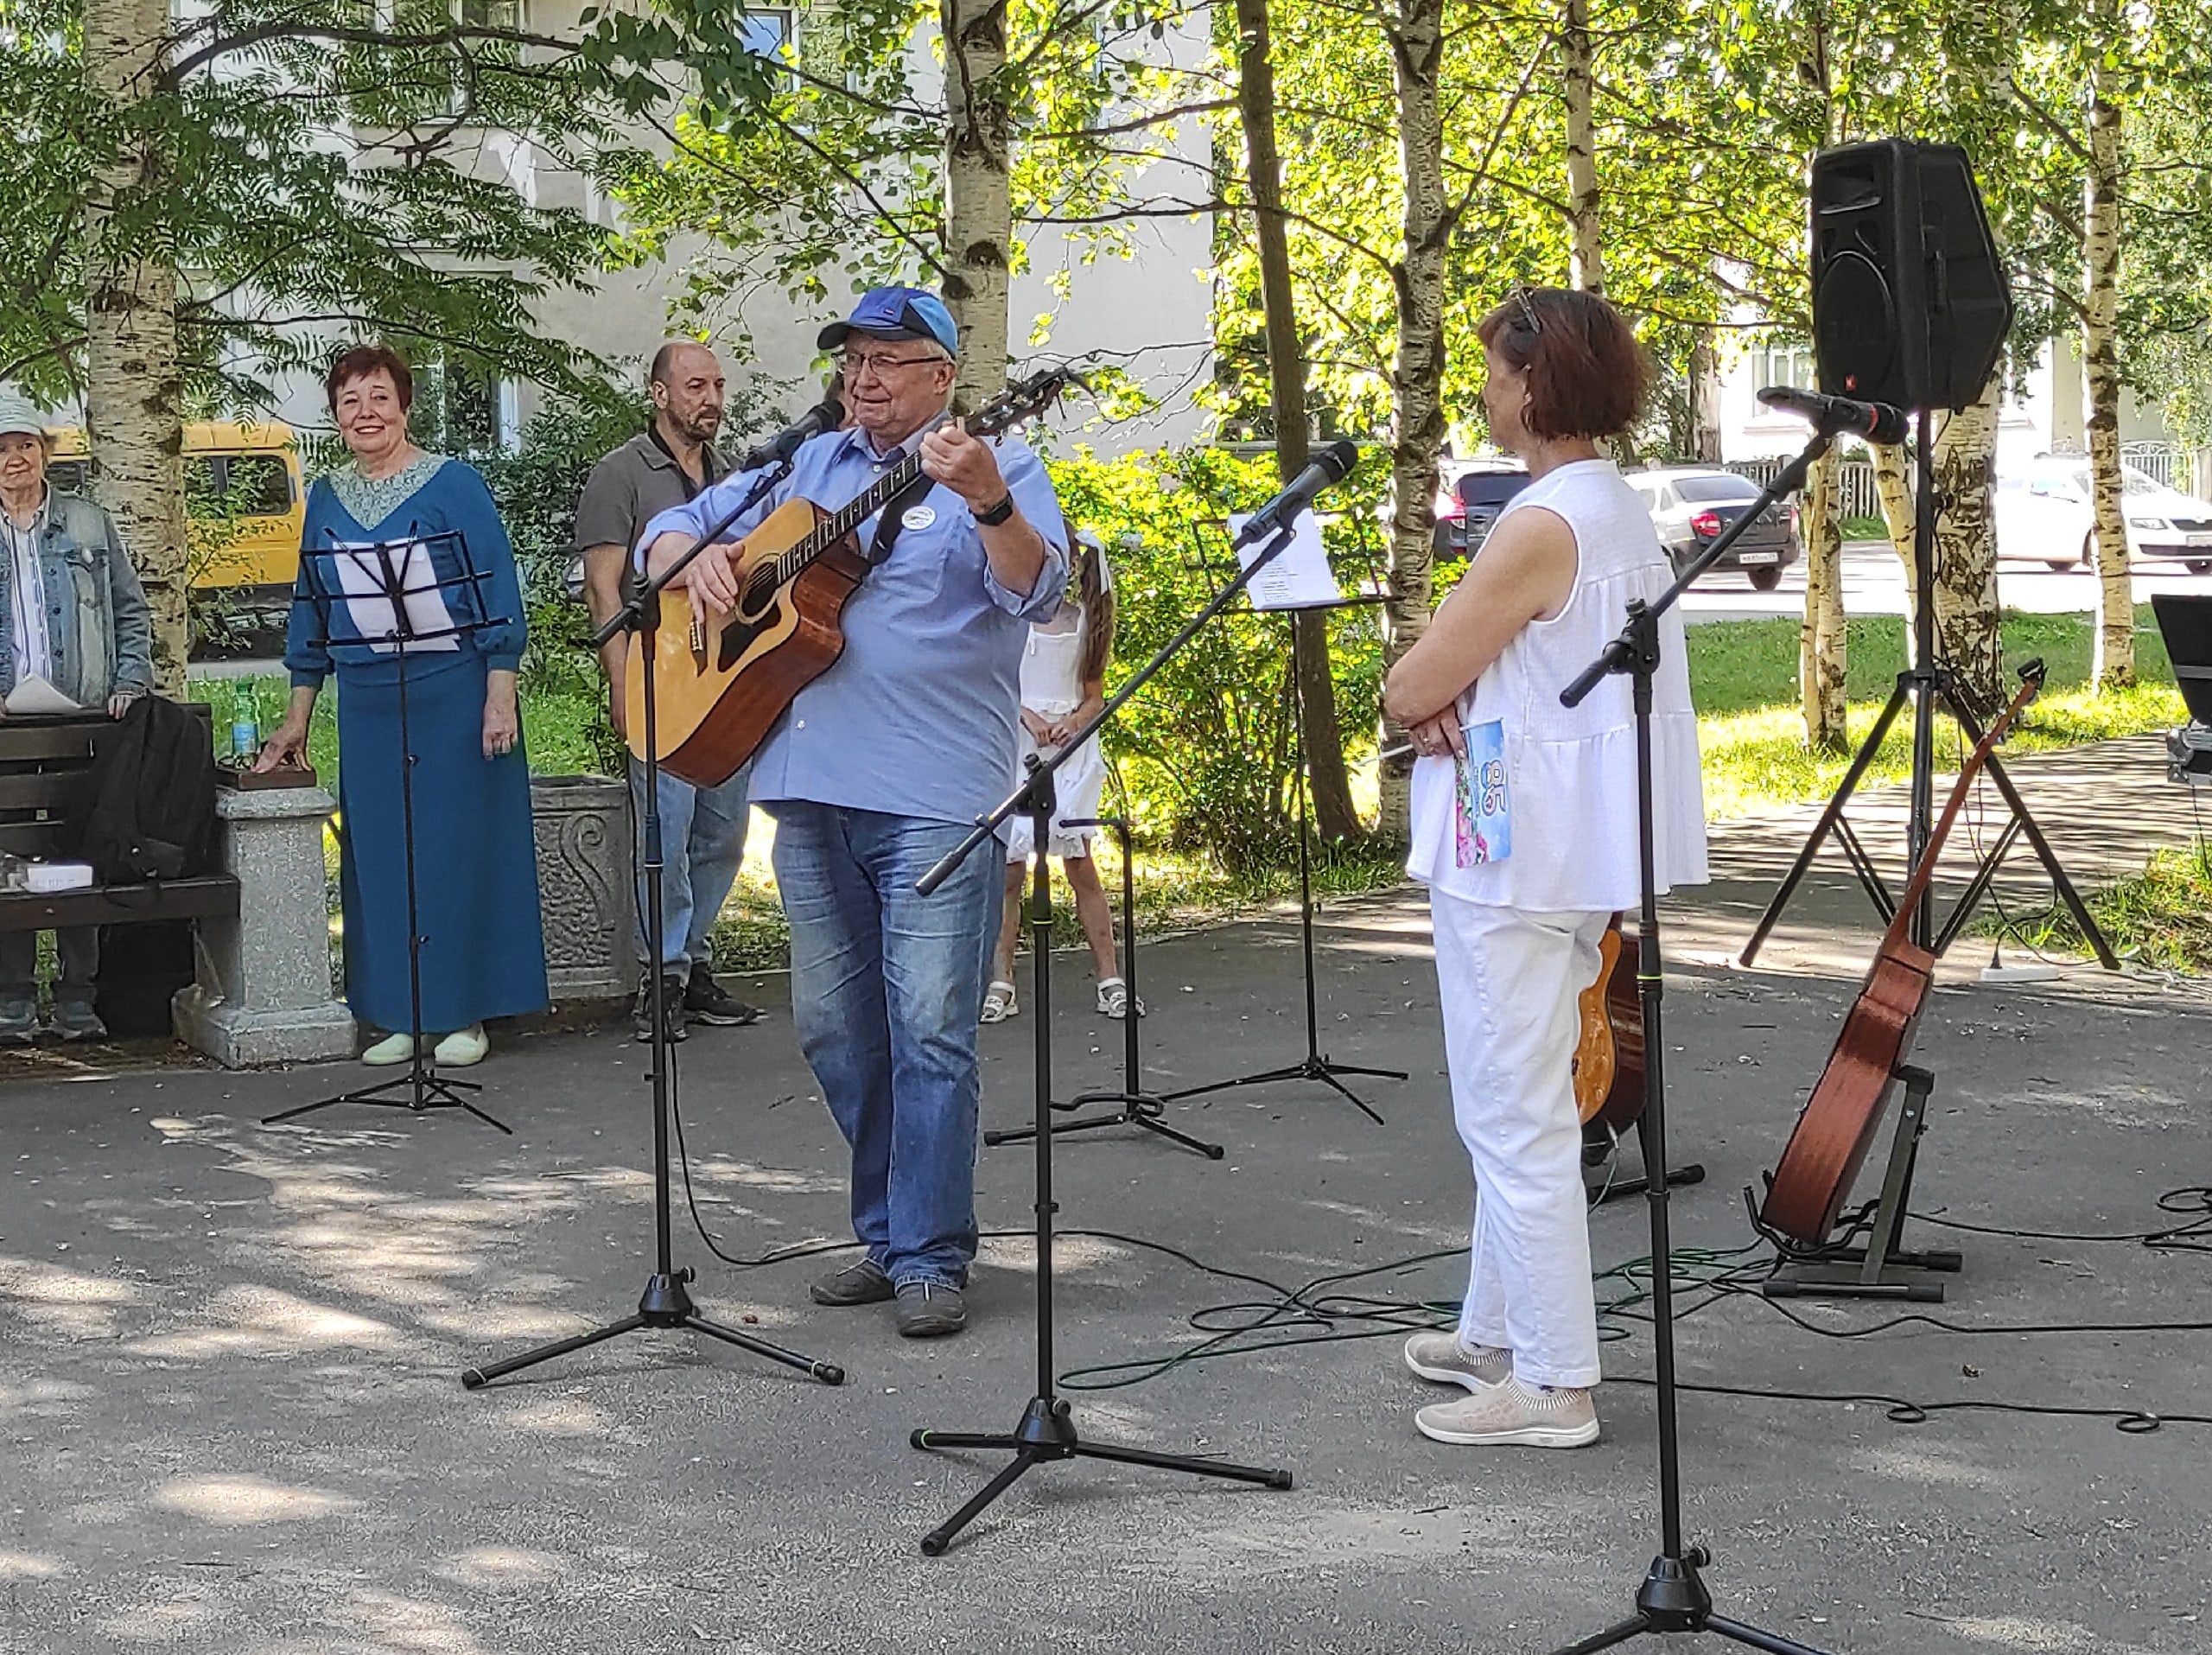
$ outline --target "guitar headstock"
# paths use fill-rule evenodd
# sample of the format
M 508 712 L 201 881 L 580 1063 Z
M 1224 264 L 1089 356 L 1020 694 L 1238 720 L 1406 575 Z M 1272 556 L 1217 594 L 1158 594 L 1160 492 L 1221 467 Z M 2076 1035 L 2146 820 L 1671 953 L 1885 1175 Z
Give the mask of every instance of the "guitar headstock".
M 979 436 L 999 436 L 1051 409 L 1067 394 L 1077 389 L 1088 390 L 1088 381 L 1072 366 L 1062 365 L 1046 368 L 1022 379 L 1012 381 L 997 398 L 964 421 L 965 430 Z

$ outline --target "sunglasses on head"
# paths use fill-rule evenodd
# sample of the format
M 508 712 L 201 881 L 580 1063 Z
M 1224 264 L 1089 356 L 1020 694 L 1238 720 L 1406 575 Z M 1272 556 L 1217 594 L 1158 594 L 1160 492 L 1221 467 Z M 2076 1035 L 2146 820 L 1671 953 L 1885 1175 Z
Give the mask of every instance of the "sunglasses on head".
M 1522 324 L 1532 335 L 1540 335 L 1543 330 L 1541 317 L 1533 303 L 1531 291 L 1526 285 L 1515 288 L 1510 296 L 1518 308 Z

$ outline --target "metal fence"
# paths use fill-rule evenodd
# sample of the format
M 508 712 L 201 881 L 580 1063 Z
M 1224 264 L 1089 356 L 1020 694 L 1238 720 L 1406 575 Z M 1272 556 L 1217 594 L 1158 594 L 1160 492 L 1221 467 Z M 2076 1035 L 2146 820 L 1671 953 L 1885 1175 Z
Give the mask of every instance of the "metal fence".
M 2147 474 L 2162 485 L 2199 498 L 2212 500 L 2212 447 L 2191 449 L 2161 443 L 2134 442 L 2122 444 L 2122 462 Z M 1846 461 L 1836 468 L 1841 516 L 1880 517 L 1881 508 L 1874 468 L 1866 461 Z M 1724 468 L 1764 486 L 1780 472 L 1787 461 L 1780 457 L 1729 462 Z
M 1881 508 L 1874 468 L 1864 461 L 1847 461 L 1835 467 L 1840 517 L 1880 517 Z M 1780 456 L 1726 463 L 1725 468 L 1764 487 L 1784 468 L 1787 460 Z

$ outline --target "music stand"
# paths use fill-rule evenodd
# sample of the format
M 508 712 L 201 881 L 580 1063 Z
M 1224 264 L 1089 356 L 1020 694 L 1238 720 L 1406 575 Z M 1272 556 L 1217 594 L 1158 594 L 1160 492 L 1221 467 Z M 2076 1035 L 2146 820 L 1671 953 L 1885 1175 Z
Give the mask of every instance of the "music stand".
M 472 564 L 465 535 L 448 531 L 387 541 L 302 549 L 301 579 L 318 618 L 321 646 L 331 644 L 331 618 L 335 604 L 346 602 L 362 634 L 358 642 L 389 647 L 396 658 L 410 999 L 410 1029 L 412 1047 L 406 1073 L 264 1117 L 267 1125 L 340 1104 L 404 1108 L 417 1115 L 441 1109 L 459 1109 L 512 1136 L 512 1130 L 462 1094 L 482 1091 L 480 1084 L 448 1079 L 436 1073 L 434 1053 L 425 1060 L 421 1015 L 421 952 L 427 942 L 420 924 L 416 845 L 409 661 L 418 653 L 458 651 L 465 639 L 511 618 L 487 614 L 482 588 L 491 573 Z M 440 551 L 445 551 L 461 572 L 447 578 L 437 574 Z M 356 577 L 350 588 L 345 576 L 349 568 Z
M 1338 1078 L 1346 1074 L 1406 1080 L 1407 1072 L 1337 1062 L 1319 1048 L 1318 1029 L 1318 994 L 1313 934 L 1314 906 L 1312 888 L 1306 718 L 1302 684 L 1294 668 L 1292 674 L 1296 761 L 1295 772 L 1301 955 L 1306 1039 L 1306 1053 L 1299 1062 L 1167 1092 L 1163 1100 L 1171 1102 L 1235 1088 L 1300 1079 L 1317 1081 L 1332 1088 L 1380 1126 L 1384 1117 Z M 1332 610 L 1379 602 L 1379 598 L 1353 598 L 1323 603 L 1281 606 L 1290 613 L 1309 608 Z

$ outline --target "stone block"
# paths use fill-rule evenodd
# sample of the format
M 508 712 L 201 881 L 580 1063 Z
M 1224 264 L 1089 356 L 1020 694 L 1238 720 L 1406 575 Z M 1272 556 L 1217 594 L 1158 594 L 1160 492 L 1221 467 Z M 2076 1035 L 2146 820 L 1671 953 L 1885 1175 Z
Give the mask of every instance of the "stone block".
M 636 901 L 627 783 L 623 780 L 591 774 L 533 778 L 533 819 L 550 992 L 556 1003 L 627 997 L 637 986 Z
M 355 1036 L 353 1020 L 334 990 L 322 831 L 337 805 L 327 792 L 315 787 L 218 792 L 219 852 L 221 866 L 241 882 L 239 914 L 200 922 L 197 982 L 177 994 L 173 1008 L 178 1037 L 228 1066 L 323 1060 L 353 1055 Z

